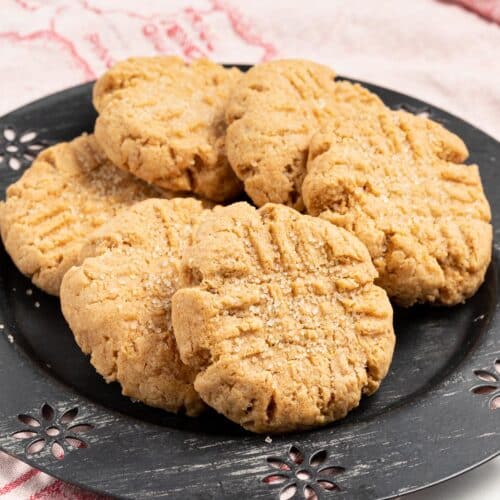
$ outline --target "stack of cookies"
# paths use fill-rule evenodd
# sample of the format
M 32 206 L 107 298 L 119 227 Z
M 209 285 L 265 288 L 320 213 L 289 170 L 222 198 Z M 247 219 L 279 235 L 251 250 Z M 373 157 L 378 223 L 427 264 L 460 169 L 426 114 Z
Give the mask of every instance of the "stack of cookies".
M 332 69 L 309 61 L 282 60 L 257 65 L 244 74 L 203 59 L 189 64 L 175 57 L 134 58 L 117 64 L 95 83 L 93 99 L 98 115 L 94 133 L 46 149 L 7 191 L 7 200 L 0 205 L 1 237 L 16 266 L 42 290 L 61 297 L 62 310 L 79 346 L 105 380 L 119 382 L 125 395 L 168 411 L 197 415 L 209 406 L 253 432 L 279 432 L 316 427 L 341 418 L 358 405 L 362 396 L 374 393 L 389 370 L 395 343 L 390 300 L 407 308 L 418 302 L 449 306 L 463 302 L 480 287 L 491 258 L 492 231 L 489 208 L 476 165 L 464 165 L 468 152 L 460 138 L 425 117 L 388 109 L 376 95 L 359 85 L 336 80 Z M 245 192 L 253 204 L 241 202 Z

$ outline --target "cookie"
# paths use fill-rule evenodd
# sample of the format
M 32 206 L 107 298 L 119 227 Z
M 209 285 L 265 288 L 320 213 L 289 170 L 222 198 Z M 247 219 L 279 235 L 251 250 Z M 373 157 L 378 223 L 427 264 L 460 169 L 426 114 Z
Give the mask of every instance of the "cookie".
M 152 199 L 144 201 L 121 213 L 91 235 L 81 254 L 82 264 L 69 270 L 64 277 L 61 288 L 62 311 L 82 351 L 90 356 L 92 365 L 108 382 L 117 381 L 121 384 L 123 394 L 152 406 L 174 412 L 184 411 L 189 415 L 197 415 L 205 406 L 193 388 L 195 372 L 180 360 L 171 325 L 170 313 L 171 297 L 178 285 L 181 257 L 190 241 L 193 230 L 207 212 L 199 201 L 188 198 L 167 200 Z
M 232 167 L 244 184 L 246 192 L 257 206 L 270 202 L 286 204 L 300 210 L 304 209 L 301 194 L 301 186 L 306 170 L 306 162 L 311 135 L 335 116 L 342 116 L 357 113 L 359 109 L 377 108 L 383 105 L 379 98 L 361 86 L 344 81 L 334 82 L 335 72 L 328 67 L 307 61 L 295 60 L 282 60 L 261 64 L 253 67 L 243 76 L 232 94 L 226 113 L 228 127 L 226 141 L 227 156 Z
M 115 167 L 106 159 L 92 135 L 83 135 L 70 142 L 57 144 L 43 151 L 18 181 L 7 188 L 7 201 L 0 203 L 0 229 L 5 248 L 20 271 L 31 279 L 36 286 L 53 295 L 58 295 L 62 277 L 67 270 L 76 263 L 84 238 L 123 208 L 149 197 L 168 196 L 168 194 L 152 187 Z
M 491 257 L 492 233 L 490 208 L 484 194 L 477 165 L 463 165 L 468 153 L 462 140 L 434 121 L 402 111 L 391 111 L 387 109 L 375 114 L 331 121 L 330 129 L 316 134 L 311 143 L 307 175 L 303 184 L 303 195 L 308 212 L 313 215 L 323 214 L 325 218 L 355 234 L 367 246 L 379 275 L 376 282 L 401 306 L 410 306 L 415 303 L 457 304 L 474 294 L 482 282 Z
M 392 309 L 385 291 L 373 284 L 376 273 L 365 246 L 348 232 L 323 220 L 304 215 L 282 205 L 268 204 L 258 210 L 244 202 L 225 207 L 219 207 L 200 225 L 193 242 L 183 255 L 183 287 L 172 298 L 172 321 L 181 359 L 198 372 L 193 386 L 205 402 L 230 419 L 255 432 L 279 432 L 315 427 L 343 417 L 358 404 L 362 395 L 375 392 L 387 372 L 392 357 L 395 340 L 392 323 Z
M 225 152 L 225 137 L 226 127 L 224 114 L 230 92 L 241 76 L 237 68 L 228 69 L 204 59 L 188 64 L 176 57 L 145 57 L 129 59 L 116 65 L 98 80 L 94 88 L 94 105 L 100 113 L 95 126 L 96 137 L 108 157 L 117 165 L 150 183 L 170 190 L 196 193 L 202 197 L 220 202 L 233 198 L 241 191 L 241 184 L 228 164 Z

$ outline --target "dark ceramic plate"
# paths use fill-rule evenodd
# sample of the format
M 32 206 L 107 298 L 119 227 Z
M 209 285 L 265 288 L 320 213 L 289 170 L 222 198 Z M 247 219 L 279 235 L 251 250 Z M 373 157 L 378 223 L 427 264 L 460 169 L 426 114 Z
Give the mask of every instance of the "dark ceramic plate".
M 500 361 L 500 316 L 498 308 L 499 251 L 495 249 L 493 261 L 480 291 L 465 304 L 452 308 L 418 307 L 395 311 L 397 345 L 392 368 L 380 390 L 342 421 L 314 431 L 271 437 L 250 434 L 212 412 L 194 420 L 152 409 L 121 396 L 118 384 L 106 385 L 79 350 L 61 314 L 58 300 L 39 291 L 18 272 L 1 246 L 0 259 L 0 447 L 8 453 L 59 478 L 99 492 L 131 498 L 289 498 L 294 491 L 297 497 L 340 498 L 371 499 L 398 496 L 453 477 L 498 455 L 500 445 Z M 18 178 L 40 148 L 93 129 L 95 115 L 91 103 L 91 83 L 48 96 L 0 118 L 0 186 L 2 190 Z M 500 227 L 499 143 L 476 128 L 439 109 L 395 92 L 368 84 L 389 106 L 427 114 L 461 136 L 471 151 L 470 161 L 479 163 L 495 226 Z

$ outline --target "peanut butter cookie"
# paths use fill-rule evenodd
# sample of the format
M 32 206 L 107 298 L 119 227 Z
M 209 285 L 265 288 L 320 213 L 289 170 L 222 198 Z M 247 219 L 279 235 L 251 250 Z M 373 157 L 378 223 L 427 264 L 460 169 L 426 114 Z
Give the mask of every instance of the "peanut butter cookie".
M 116 65 L 98 80 L 94 88 L 94 104 L 100 114 L 96 122 L 95 130 L 96 138 L 113 163 L 150 183 L 176 191 L 192 192 L 206 198 L 221 202 L 234 197 L 241 191 L 241 184 L 228 164 L 225 152 L 225 109 L 230 93 L 240 77 L 239 69 L 226 69 L 205 59 L 198 60 L 189 65 L 177 57 L 144 57 L 129 59 Z
M 5 248 L 20 271 L 32 279 L 33 283 L 50 294 L 58 295 L 62 277 L 71 266 L 76 264 L 84 238 L 123 208 L 143 199 L 168 195 L 112 165 L 105 157 L 92 135 L 83 135 L 70 142 L 57 144 L 43 151 L 18 181 L 7 188 L 7 201 L 0 203 L 0 229 Z
M 193 387 L 195 372 L 180 360 L 170 320 L 171 298 L 178 285 L 181 256 L 190 242 L 193 230 L 207 212 L 199 201 L 192 199 L 180 199 L 164 200 L 152 199 L 141 202 L 122 212 L 93 234 L 81 252 L 82 264 L 69 270 L 65 276 L 61 288 L 61 302 L 63 313 L 82 351 L 91 356 L 91 363 L 108 382 L 117 381 L 122 385 L 123 394 L 153 406 L 170 411 L 184 411 L 189 415 L 196 415 L 205 407 Z
M 420 301 L 450 305 L 459 303 L 475 293 L 482 282 L 491 257 L 492 233 L 490 208 L 484 194 L 477 165 L 462 165 L 468 154 L 466 147 L 458 137 L 431 120 L 404 112 L 385 109 L 367 116 L 360 115 L 331 121 L 330 128 L 315 135 L 311 143 L 307 175 L 303 184 L 303 194 L 308 213 L 322 216 L 358 236 L 367 247 L 379 274 L 377 282 L 398 303 L 406 307 Z
M 387 372 L 392 357 L 395 339 L 392 324 L 392 309 L 385 291 L 373 284 L 376 273 L 365 246 L 348 232 L 320 219 L 300 214 L 291 208 L 280 205 L 268 204 L 258 210 L 244 202 L 226 207 L 217 207 L 197 230 L 192 246 L 186 250 L 183 260 L 183 287 L 172 298 L 172 319 L 181 359 L 198 373 L 193 385 L 205 402 L 230 419 L 255 432 L 280 432 L 319 426 L 343 417 L 358 404 L 362 395 L 374 393 Z
M 357 113 L 359 109 L 377 108 L 383 105 L 379 98 L 361 86 L 344 81 L 334 82 L 334 71 L 325 66 L 308 61 L 294 60 L 282 60 L 256 65 L 244 75 L 232 94 L 226 113 L 228 126 L 226 145 L 229 162 L 240 179 L 244 181 L 245 190 L 257 206 L 270 202 L 287 204 L 299 210 L 304 209 L 301 194 L 301 186 L 306 170 L 306 162 L 310 138 L 320 127 L 326 125 L 333 116 L 342 116 Z

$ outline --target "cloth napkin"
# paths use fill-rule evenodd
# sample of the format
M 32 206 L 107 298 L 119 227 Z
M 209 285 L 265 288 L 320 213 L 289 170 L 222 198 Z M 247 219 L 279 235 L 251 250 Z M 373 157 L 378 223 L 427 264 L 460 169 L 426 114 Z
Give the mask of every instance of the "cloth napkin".
M 460 4 L 474 12 L 476 12 L 482 16 L 486 19 L 493 21 L 500 24 L 500 2 L 497 0 L 455 0 L 455 4 L 456 3 Z
M 133 55 L 178 54 L 190 59 L 205 55 L 219 62 L 253 63 L 279 57 L 303 57 L 330 64 L 340 74 L 372 82 L 410 94 L 451 111 L 500 139 L 500 66 L 498 62 L 500 42 L 500 2 L 495 0 L 459 0 L 455 1 L 421 0 L 380 0 L 373 2 L 362 0 L 310 0 L 306 2 L 295 0 L 254 0 L 250 2 L 211 0 L 152 0 L 145 2 L 138 0 L 105 1 L 101 0 L 0 0 L 3 14 L 0 18 L 1 75 L 0 88 L 0 115 L 34 99 L 69 86 L 94 79 L 118 60 Z M 59 481 L 0 452 L 0 499 L 88 499 L 101 498 Z

